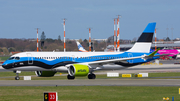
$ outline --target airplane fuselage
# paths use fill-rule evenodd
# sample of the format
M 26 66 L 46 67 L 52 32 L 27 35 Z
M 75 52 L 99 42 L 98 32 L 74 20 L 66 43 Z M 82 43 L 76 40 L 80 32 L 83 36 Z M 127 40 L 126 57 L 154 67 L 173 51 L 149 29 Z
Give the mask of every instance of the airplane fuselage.
M 151 53 L 139 53 L 121 52 L 80 52 L 23 52 L 12 56 L 11 57 L 10 59 L 4 62 L 3 67 L 3 68 L 12 70 L 31 71 L 35 71 L 39 70 L 44 71 L 61 71 L 65 72 L 67 71 L 67 67 L 65 67 L 66 65 L 71 64 L 78 63 L 82 64 L 86 64 L 86 62 L 91 62 L 107 60 L 116 59 L 123 59 L 128 58 L 145 55 L 149 55 Z M 125 64 L 127 64 L 127 66 L 130 66 L 135 64 L 147 62 L 153 60 L 154 58 L 151 59 L 147 59 L 147 60 L 139 58 L 140 59 L 127 60 L 120 66 L 122 66 Z M 116 62 L 116 64 L 120 65 L 120 63 Z

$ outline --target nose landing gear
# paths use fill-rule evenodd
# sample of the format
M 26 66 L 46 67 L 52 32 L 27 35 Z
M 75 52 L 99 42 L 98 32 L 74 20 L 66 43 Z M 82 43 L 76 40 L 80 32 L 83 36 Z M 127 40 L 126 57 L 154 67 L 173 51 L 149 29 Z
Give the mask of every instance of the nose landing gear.
M 22 72 L 20 71 L 12 71 L 17 74 L 16 75 L 15 80 L 19 80 L 20 79 L 19 74 L 20 73 Z

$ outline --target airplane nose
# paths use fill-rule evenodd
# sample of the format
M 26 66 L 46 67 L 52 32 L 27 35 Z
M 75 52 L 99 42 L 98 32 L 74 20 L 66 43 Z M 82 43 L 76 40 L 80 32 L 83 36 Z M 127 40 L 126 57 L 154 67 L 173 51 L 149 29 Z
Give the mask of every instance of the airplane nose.
M 7 67 L 7 65 L 3 63 L 2 66 L 5 70 Z
M 10 64 L 3 63 L 2 66 L 4 69 L 8 69 L 12 67 L 12 65 Z

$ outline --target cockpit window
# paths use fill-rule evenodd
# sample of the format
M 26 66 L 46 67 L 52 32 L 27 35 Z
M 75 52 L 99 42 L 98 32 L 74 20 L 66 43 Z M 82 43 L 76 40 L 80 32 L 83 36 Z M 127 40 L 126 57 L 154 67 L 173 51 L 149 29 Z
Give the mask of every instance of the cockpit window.
M 7 60 L 14 60 L 12 59 L 18 60 L 21 58 L 19 57 L 11 57 Z
M 19 60 L 21 58 L 19 57 L 15 57 L 16 60 Z
M 16 57 L 11 57 L 7 60 L 12 60 Z

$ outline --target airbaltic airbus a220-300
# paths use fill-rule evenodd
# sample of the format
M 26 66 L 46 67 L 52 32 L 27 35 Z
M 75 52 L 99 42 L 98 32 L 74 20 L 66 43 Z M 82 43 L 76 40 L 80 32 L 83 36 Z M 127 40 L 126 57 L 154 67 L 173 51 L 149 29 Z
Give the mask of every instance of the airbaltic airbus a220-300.
M 104 69 L 103 65 L 110 64 L 114 64 L 118 65 L 122 67 L 129 67 L 151 61 L 159 58 L 160 54 L 157 53 L 157 51 L 150 53 L 150 49 L 154 32 L 156 24 L 157 23 L 149 23 L 137 41 L 131 49 L 125 52 L 24 52 L 16 54 L 12 56 L 2 64 L 3 68 L 10 70 L 17 71 L 35 71 L 36 75 L 40 77 L 49 77 L 53 76 L 57 72 L 68 72 L 67 78 L 70 79 L 74 79 L 76 75 L 77 76 L 88 76 L 89 79 L 96 79 L 96 75 L 92 73 L 94 72 L 92 71 L 100 70 Z M 19 78 L 18 73 L 15 79 L 18 80 Z

